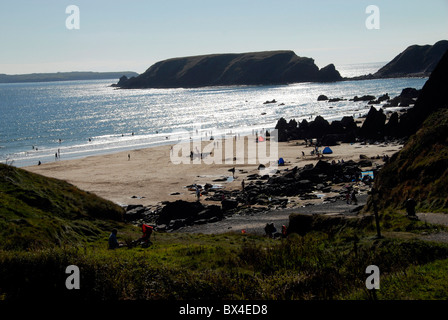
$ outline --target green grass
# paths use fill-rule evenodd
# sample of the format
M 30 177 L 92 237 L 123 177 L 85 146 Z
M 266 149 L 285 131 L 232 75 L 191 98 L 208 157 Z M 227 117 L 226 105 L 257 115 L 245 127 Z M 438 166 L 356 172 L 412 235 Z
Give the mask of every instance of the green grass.
M 16 168 L 0 165 L 0 300 L 44 299 L 50 301 L 59 299 L 104 300 L 176 299 L 201 300 L 243 299 L 256 300 L 292 300 L 370 299 L 372 294 L 365 289 L 365 267 L 376 264 L 381 270 L 381 289 L 377 297 L 381 299 L 446 299 L 443 289 L 448 260 L 448 244 L 426 242 L 416 239 L 421 232 L 437 232 L 444 229 L 408 219 L 401 214 L 391 210 L 381 214 L 381 226 L 385 237 L 376 240 L 373 225 L 346 224 L 312 232 L 304 236 L 292 234 L 286 239 L 276 240 L 249 234 L 232 233 L 213 235 L 178 233 L 156 233 L 152 246 L 107 250 L 107 240 L 112 228 L 117 228 L 119 241 L 129 242 L 141 236 L 140 228 L 120 222 L 122 211 L 120 207 L 59 180 L 45 178 Z M 70 265 L 79 266 L 81 290 L 68 290 L 65 286 L 66 275 L 65 268 Z
M 75 298 L 87 300 L 146 299 L 203 299 L 258 299 L 279 300 L 302 299 L 369 299 L 365 287 L 365 268 L 372 263 L 381 269 L 381 299 L 395 299 L 400 292 L 406 292 L 406 299 L 438 299 L 442 294 L 438 282 L 447 268 L 448 246 L 415 240 L 405 240 L 388 238 L 376 240 L 368 233 L 355 242 L 350 238 L 329 239 L 326 234 L 316 232 L 303 237 L 295 235 L 283 240 L 274 240 L 256 236 L 239 234 L 205 235 L 157 233 L 154 245 L 145 249 L 141 248 L 106 250 L 106 235 L 94 245 L 24 251 L 0 251 L 0 296 L 6 299 L 20 299 L 38 296 L 50 299 L 65 298 Z M 66 290 L 65 285 L 65 267 L 72 264 L 77 265 L 81 273 L 81 290 Z M 422 286 L 410 291 L 406 287 L 413 283 Z M 428 270 L 430 276 L 425 277 L 422 270 Z
M 110 230 L 122 219 L 123 209 L 111 202 L 103 199 L 93 194 L 83 191 L 64 181 L 48 178 L 17 168 L 0 164 L 0 240 L 0 248 L 7 249 L 21 248 L 21 249 L 45 247 L 56 245 L 70 244 L 97 239 L 102 230 L 106 228 Z
M 401 151 L 392 158 L 390 162 L 383 167 L 376 178 L 375 184 L 379 191 L 379 196 L 376 203 L 380 209 L 389 209 L 400 210 L 404 208 L 404 201 L 412 196 L 417 202 L 417 210 L 424 212 L 441 212 L 448 213 L 448 199 L 446 195 L 446 187 L 448 183 L 448 109 L 441 109 L 429 116 L 417 133 L 410 137 Z M 373 208 L 370 203 L 369 210 Z
M 417 266 L 413 265 L 402 271 L 386 275 L 381 279 L 380 288 L 377 292 L 377 298 L 381 300 L 413 300 L 417 299 L 424 300 L 448 300 L 448 292 L 446 288 L 448 288 L 448 259 L 442 259 L 426 264 Z M 363 300 L 372 298 L 372 294 L 365 289 L 360 290 L 345 298 L 356 300 Z

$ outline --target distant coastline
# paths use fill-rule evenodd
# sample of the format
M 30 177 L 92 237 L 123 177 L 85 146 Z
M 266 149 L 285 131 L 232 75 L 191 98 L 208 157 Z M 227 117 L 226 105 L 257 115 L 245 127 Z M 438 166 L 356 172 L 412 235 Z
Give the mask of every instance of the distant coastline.
M 76 72 L 68 72 L 46 73 L 17 74 L 16 75 L 0 74 L 0 83 L 15 83 L 38 82 L 46 82 L 63 81 L 86 80 L 95 80 L 116 79 L 121 77 L 124 75 L 128 77 L 136 76 L 139 74 L 131 71 L 109 72 L 101 72 L 81 71 Z

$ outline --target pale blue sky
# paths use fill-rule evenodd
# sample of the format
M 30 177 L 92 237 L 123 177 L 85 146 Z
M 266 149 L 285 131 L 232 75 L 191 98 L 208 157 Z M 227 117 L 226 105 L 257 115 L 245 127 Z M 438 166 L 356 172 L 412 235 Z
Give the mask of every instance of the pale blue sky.
M 314 58 L 319 68 L 331 63 L 337 65 L 355 63 L 388 61 L 408 46 L 414 44 L 434 44 L 437 40 L 448 39 L 448 0 L 331 0 L 302 1 L 298 0 L 190 0 L 186 1 L 174 0 L 153 1 L 133 0 L 41 0 L 0 0 L 0 73 L 15 74 L 38 72 L 79 71 L 120 71 L 129 70 L 141 73 L 157 61 L 174 57 L 214 53 L 245 52 L 271 50 L 293 50 L 297 55 Z M 68 5 L 77 5 L 80 10 L 80 30 L 68 30 L 64 24 L 68 15 L 64 12 Z M 380 30 L 370 30 L 366 28 L 365 21 L 369 15 L 365 12 L 367 5 L 376 5 L 380 10 Z

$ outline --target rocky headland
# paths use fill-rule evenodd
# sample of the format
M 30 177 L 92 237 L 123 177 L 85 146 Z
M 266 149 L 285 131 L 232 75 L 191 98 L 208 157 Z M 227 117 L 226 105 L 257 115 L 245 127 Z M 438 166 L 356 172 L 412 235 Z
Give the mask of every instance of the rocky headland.
M 349 80 L 357 80 L 374 79 L 389 78 L 412 77 L 428 77 L 432 72 L 444 54 L 448 49 L 448 40 L 441 40 L 432 45 L 411 45 L 395 57 L 388 63 L 373 74 L 365 75 L 348 79 Z
M 116 86 L 120 88 L 190 88 L 210 86 L 247 85 L 268 85 L 285 84 L 301 82 L 321 82 L 338 81 L 342 79 L 339 73 L 332 64 L 320 69 L 315 64 L 313 59 L 305 57 L 299 57 L 292 51 L 266 51 L 260 52 L 233 54 L 215 54 L 168 59 L 156 63 L 139 76 L 130 78 L 122 76 Z

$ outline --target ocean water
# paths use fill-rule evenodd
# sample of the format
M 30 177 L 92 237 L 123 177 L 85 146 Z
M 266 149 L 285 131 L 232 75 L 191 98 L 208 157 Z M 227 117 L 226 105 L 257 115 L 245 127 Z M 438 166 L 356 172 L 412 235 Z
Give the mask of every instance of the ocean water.
M 321 94 L 349 99 L 367 94 L 378 96 L 387 93 L 392 97 L 399 94 L 403 88 L 410 87 L 421 89 L 427 78 L 401 78 L 376 80 L 348 81 L 333 83 L 306 83 L 271 86 L 252 86 L 212 87 L 192 89 L 165 89 L 123 90 L 110 87 L 114 80 L 0 84 L 0 162 L 12 164 L 19 167 L 54 161 L 57 152 L 62 160 L 178 142 L 180 130 L 187 131 L 194 136 L 209 139 L 211 135 L 217 138 L 230 134 L 249 134 L 255 130 L 272 129 L 280 117 L 297 120 L 312 119 L 319 114 L 329 121 L 348 115 L 365 115 L 371 107 L 361 102 L 341 101 L 336 103 L 318 102 L 317 97 Z M 373 66 L 352 66 L 345 69 L 338 67 L 343 75 L 360 73 Z M 274 99 L 277 103 L 263 104 Z
M 359 63 L 355 64 L 337 65 L 335 66 L 336 68 L 340 73 L 342 77 L 346 77 L 349 78 L 364 75 L 373 74 L 379 70 L 382 67 L 388 63 L 386 62 L 375 62 L 371 63 Z

